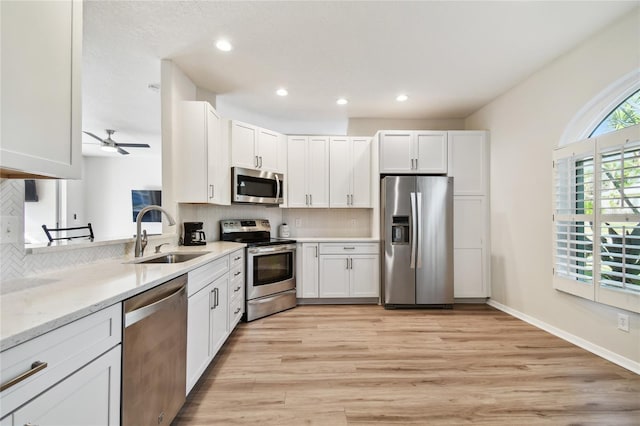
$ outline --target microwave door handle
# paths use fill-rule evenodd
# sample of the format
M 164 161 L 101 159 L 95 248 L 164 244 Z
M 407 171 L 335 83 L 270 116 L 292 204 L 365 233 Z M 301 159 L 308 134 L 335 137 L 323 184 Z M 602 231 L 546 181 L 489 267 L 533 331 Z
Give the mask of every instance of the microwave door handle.
M 280 182 L 277 174 L 275 175 L 276 183 L 276 199 L 280 199 L 281 197 L 281 193 L 280 195 L 281 189 Z

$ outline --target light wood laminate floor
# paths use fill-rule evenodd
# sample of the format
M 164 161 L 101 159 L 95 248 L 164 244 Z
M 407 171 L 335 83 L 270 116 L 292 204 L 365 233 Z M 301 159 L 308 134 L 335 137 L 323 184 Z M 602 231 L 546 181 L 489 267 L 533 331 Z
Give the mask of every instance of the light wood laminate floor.
M 456 305 L 453 310 L 389 310 L 370 306 L 304 306 L 250 323 L 240 324 L 189 396 L 174 424 L 178 426 L 195 425 L 317 425 L 408 424 L 563 425 L 640 425 L 640 376 L 486 305 Z

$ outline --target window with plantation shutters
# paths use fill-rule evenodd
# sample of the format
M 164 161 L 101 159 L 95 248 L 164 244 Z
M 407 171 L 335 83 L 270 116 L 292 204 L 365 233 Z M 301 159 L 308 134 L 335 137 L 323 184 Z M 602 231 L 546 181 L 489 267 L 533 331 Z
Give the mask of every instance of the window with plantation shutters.
M 557 289 L 596 301 L 640 313 L 640 126 L 633 126 L 625 129 L 573 144 L 555 151 L 553 167 L 554 199 L 553 225 L 554 241 L 554 285 Z

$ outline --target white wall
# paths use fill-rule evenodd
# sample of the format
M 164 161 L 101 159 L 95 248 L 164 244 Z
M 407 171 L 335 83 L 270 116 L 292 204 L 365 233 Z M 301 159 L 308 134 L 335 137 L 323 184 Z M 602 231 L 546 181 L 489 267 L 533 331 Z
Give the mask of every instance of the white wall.
M 158 190 L 162 189 L 162 169 L 159 161 L 150 161 L 146 158 L 121 156 L 117 158 L 105 157 L 85 157 L 84 191 L 84 201 L 86 221 L 91 222 L 96 239 L 128 237 L 135 235 L 136 230 L 132 215 L 131 189 L 143 189 Z M 143 222 L 143 228 L 150 234 L 160 234 L 163 226 L 159 223 Z
M 640 66 L 640 14 L 637 8 L 633 13 L 559 58 L 469 117 L 465 122 L 467 129 L 490 129 L 491 141 L 491 185 L 492 299 L 500 303 L 635 362 L 640 362 L 640 315 L 627 312 L 630 316 L 631 331 L 627 333 L 617 330 L 616 323 L 618 310 L 554 290 L 552 286 L 552 166 L 552 152 L 572 118 L 587 102 L 612 83 Z
M 357 136 L 372 136 L 379 130 L 464 130 L 465 126 L 464 119 L 404 119 L 382 118 L 350 118 L 348 125 L 348 135 Z

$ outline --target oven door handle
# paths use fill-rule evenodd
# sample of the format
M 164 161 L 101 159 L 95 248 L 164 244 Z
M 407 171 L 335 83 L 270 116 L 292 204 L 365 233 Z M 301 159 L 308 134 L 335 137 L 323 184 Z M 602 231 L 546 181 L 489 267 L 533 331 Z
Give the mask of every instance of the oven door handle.
M 250 248 L 248 249 L 249 253 L 254 254 L 266 254 L 270 253 L 283 252 L 292 251 L 296 248 L 289 246 L 291 245 L 288 245 L 284 246 L 254 248 Z

